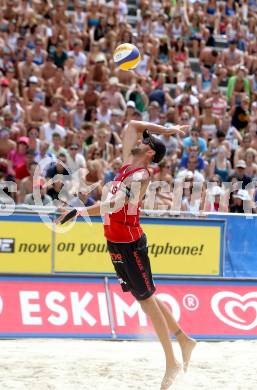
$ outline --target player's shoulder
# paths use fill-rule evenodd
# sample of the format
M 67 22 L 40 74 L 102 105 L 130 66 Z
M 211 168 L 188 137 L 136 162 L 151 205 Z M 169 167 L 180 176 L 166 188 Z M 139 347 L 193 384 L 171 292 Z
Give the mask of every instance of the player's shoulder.
M 131 172 L 131 173 L 127 178 L 126 182 L 137 181 L 145 181 L 149 180 L 150 176 L 150 173 L 148 169 L 143 167 Z

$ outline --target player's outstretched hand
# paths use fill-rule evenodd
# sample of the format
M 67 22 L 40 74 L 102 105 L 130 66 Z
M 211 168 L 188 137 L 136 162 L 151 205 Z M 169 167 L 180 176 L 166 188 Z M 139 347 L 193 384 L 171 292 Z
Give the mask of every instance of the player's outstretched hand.
M 73 210 L 61 212 L 63 213 L 56 219 L 54 221 L 55 224 L 63 224 L 68 221 L 72 220 L 77 214 L 77 210 L 75 209 L 71 209 Z
M 176 134 L 182 136 L 184 136 L 186 131 L 190 128 L 190 125 L 176 125 L 174 126 L 173 126 L 167 129 L 167 134 L 171 135 Z

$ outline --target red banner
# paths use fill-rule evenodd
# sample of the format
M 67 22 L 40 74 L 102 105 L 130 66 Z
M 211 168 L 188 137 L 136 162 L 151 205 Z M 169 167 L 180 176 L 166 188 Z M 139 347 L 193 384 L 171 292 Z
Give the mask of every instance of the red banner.
M 186 332 L 199 338 L 213 339 L 214 338 L 244 338 L 246 337 L 257 338 L 257 282 L 253 283 L 225 282 L 215 282 L 207 281 L 203 282 L 191 281 L 164 281 L 166 282 L 156 284 L 157 290 L 157 297 L 167 304 L 172 311 L 175 318 Z M 136 336 L 140 333 L 147 335 L 154 334 L 147 318 L 138 305 L 130 295 L 122 295 L 119 286 L 111 284 L 111 293 L 115 315 L 116 333 L 122 335 L 130 334 Z
M 41 336 L 54 335 L 58 336 L 81 335 L 85 337 L 110 337 L 111 333 L 110 330 L 108 309 L 104 284 L 99 280 L 95 281 L 90 279 L 77 280 L 68 278 L 62 279 L 40 279 L 34 278 L 22 280 L 9 278 L 8 280 L 0 280 L 0 335 L 8 335 L 14 334 L 19 335 L 34 335 Z
M 0 282 L 0 337 L 16 336 L 47 337 L 51 336 L 62 337 L 95 337 L 109 338 L 113 337 L 112 326 L 117 338 L 125 338 L 152 337 L 154 333 L 149 321 L 131 294 L 122 292 L 117 282 L 111 279 L 109 285 L 110 306 L 107 298 L 105 285 L 101 279 L 82 278 L 78 279 L 66 278 L 29 278 L 1 277 Z M 157 296 L 169 306 L 174 316 L 186 332 L 199 338 L 208 339 L 257 338 L 257 282 L 197 281 L 174 281 L 156 282 Z

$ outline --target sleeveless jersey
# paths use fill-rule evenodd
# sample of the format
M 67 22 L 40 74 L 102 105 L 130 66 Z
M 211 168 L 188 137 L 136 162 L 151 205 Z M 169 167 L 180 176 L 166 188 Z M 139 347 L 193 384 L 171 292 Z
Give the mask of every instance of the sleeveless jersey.
M 140 203 L 134 206 L 129 203 L 125 205 L 120 210 L 110 214 L 105 215 L 104 228 L 104 234 L 107 240 L 112 242 L 123 243 L 133 242 L 139 239 L 142 235 L 143 231 L 140 225 L 139 218 L 139 211 Z M 121 184 L 127 177 L 133 174 L 138 171 L 147 169 L 143 167 L 133 169 L 127 172 L 126 171 L 130 165 L 124 165 L 120 170 L 117 176 L 115 177 L 113 186 L 111 188 L 111 192 L 114 196 L 117 191 L 118 191 Z

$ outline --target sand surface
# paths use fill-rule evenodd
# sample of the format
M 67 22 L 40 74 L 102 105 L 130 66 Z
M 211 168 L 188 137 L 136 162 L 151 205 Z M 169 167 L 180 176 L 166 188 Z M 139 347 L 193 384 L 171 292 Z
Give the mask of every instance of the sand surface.
M 28 340 L 1 340 L 0 357 L 0 389 L 35 390 L 144 390 L 158 390 L 162 378 L 164 367 L 163 353 L 159 343 L 154 341 L 127 341 L 122 342 L 78 340 L 54 340 L 48 339 Z M 199 342 L 192 357 L 192 362 L 187 374 L 180 374 L 172 388 L 178 390 L 257 390 L 257 341 L 237 341 L 233 342 L 219 342 L 215 343 Z M 174 343 L 175 354 L 180 358 L 178 344 Z

